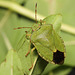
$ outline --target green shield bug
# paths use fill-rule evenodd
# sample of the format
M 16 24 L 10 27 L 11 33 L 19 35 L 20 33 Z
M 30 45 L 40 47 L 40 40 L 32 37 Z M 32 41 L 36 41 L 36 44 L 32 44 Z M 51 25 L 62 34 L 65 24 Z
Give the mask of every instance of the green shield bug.
M 32 30 L 30 33 L 32 34 L 28 34 L 27 30 L 26 33 L 26 35 L 30 37 L 27 37 L 30 39 L 30 43 L 32 43 L 29 45 L 33 44 L 34 46 L 32 50 L 32 51 L 36 49 L 38 53 L 42 58 L 51 63 L 56 64 L 63 64 L 64 63 L 65 53 L 65 49 L 63 41 L 56 31 L 55 32 L 54 28 L 52 24 L 45 24 L 47 23 L 41 20 L 39 25 L 38 23 L 37 25 L 37 18 L 36 14 L 35 15 L 36 23 L 36 24 L 31 27 L 19 27 L 14 29 L 28 28 L 31 28 Z M 30 51 L 25 55 L 26 57 L 30 52 Z M 35 9 L 37 7 L 37 3 L 36 2 Z M 35 10 L 35 13 L 38 11 L 36 10 Z
M 31 41 L 37 50 L 38 54 L 44 59 L 49 62 L 57 64 L 63 64 L 65 56 L 65 51 L 63 41 L 57 33 L 53 30 L 53 26 L 51 25 L 41 25 L 39 29 L 33 32 L 31 36 Z

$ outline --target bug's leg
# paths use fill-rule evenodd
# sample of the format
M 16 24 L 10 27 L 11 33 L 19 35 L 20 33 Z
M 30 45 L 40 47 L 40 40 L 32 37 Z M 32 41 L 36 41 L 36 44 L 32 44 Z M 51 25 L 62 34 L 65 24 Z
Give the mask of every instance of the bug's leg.
M 29 55 L 30 51 L 31 41 L 30 42 L 29 49 L 25 56 L 27 57 Z M 30 38 L 31 34 L 28 34 L 28 31 L 24 31 L 26 32 L 26 39 L 28 35 Z
M 26 35 L 26 39 L 27 37 L 28 31 L 25 31 Z
M 29 72 L 33 67 L 33 59 L 32 61 L 33 57 L 32 59 L 31 57 L 32 65 L 29 69 Z M 31 50 L 31 55 L 32 57 L 32 52 L 37 48 L 33 47 Z
M 28 35 L 30 38 L 30 42 L 29 49 L 26 55 L 25 56 L 27 57 L 29 55 L 31 46 L 31 34 L 28 34 L 28 31 L 24 31 L 26 32 L 26 39 Z M 36 48 L 32 48 L 31 51 L 32 53 L 32 49 L 33 50 Z
M 32 69 L 33 65 L 32 54 L 31 52 L 33 51 L 30 52 L 31 45 L 31 36 L 30 39 L 29 50 L 27 54 L 24 56 L 26 56 L 30 53 L 31 57 L 30 55 L 31 59 L 31 63 L 32 65 L 29 69 L 29 71 Z M 33 49 L 32 48 L 32 50 L 33 50 Z
M 46 22 L 40 19 L 40 25 L 45 24 L 46 24 Z
M 42 20 L 40 18 L 40 25 L 42 25 Z
M 26 35 L 26 38 L 31 36 L 32 35 L 27 32 L 29 31 L 25 31 Z
M 29 68 L 29 72 L 33 67 L 33 63 L 32 66 Z
M 31 50 L 30 55 L 31 53 L 31 62 L 32 66 L 29 68 L 29 72 L 33 67 L 33 57 L 32 59 L 33 55 L 32 52 L 37 48 L 33 47 Z M 30 49 L 31 47 L 31 36 L 30 38 Z
M 29 55 L 30 51 L 30 49 L 25 56 L 27 57 Z M 35 48 L 34 46 L 31 50 L 32 53 L 35 49 Z
M 35 5 L 35 19 L 37 25 L 37 2 Z
M 26 57 L 29 55 L 30 51 L 28 51 L 25 56 Z
M 19 29 L 27 28 L 31 28 L 32 30 L 32 27 L 17 27 L 19 28 L 14 28 L 14 30 Z

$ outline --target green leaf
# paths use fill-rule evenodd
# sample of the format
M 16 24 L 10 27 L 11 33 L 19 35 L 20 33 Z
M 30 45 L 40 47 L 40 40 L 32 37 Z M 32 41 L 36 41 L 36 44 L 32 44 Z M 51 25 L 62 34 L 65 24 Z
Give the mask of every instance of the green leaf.
M 50 62 L 46 67 L 42 74 L 43 75 L 48 75 L 49 73 L 50 72 L 54 69 L 58 67 L 59 65 L 50 64 Z
M 73 67 L 68 65 L 60 65 L 48 64 L 43 73 L 41 74 L 44 75 L 66 75 L 71 71 Z
M 17 51 L 10 50 L 7 55 L 6 58 L 6 59 L 0 66 L 0 75 L 24 75 L 23 71 L 22 70 L 22 66 L 19 58 L 16 52 Z
M 49 72 L 49 75 L 53 74 L 54 75 L 67 75 L 72 69 L 72 67 L 64 65 L 63 66 L 59 66 L 55 68 Z
M 74 50 L 75 46 L 73 45 L 71 46 L 66 46 L 66 50 L 67 48 L 66 53 L 66 57 L 64 65 L 65 64 L 66 65 L 75 66 L 75 59 L 74 61 L 75 54 L 74 56 L 75 51 Z
M 17 14 L 17 13 L 11 13 L 11 15 L 7 15 L 6 12 L 10 10 L 6 9 L 0 8 L 0 28 L 2 23 L 3 25 L 2 29 L 0 29 L 0 31 L 4 32 L 2 31 L 4 31 L 8 38 L 8 39 L 10 42 L 13 48 L 15 48 L 17 43 L 22 36 L 23 34 L 24 36 L 24 31 L 27 30 L 29 29 L 23 29 L 25 30 L 21 29 L 23 30 L 18 30 L 14 31 L 13 28 L 21 26 L 31 26 L 33 22 L 29 17 L 25 18 L 27 17 L 19 17 Z M 46 16 L 50 15 L 51 11 L 52 12 L 56 14 L 57 13 L 61 13 L 63 16 L 63 23 L 69 24 L 71 26 L 75 27 L 75 21 L 74 23 L 75 17 L 75 11 L 73 7 L 75 7 L 75 0 L 63 0 L 65 1 L 61 0 L 51 1 L 49 2 L 45 0 L 41 0 L 39 1 L 38 2 L 38 13 L 41 13 L 41 15 L 45 15 Z M 75 45 L 74 47 L 75 43 L 75 35 L 71 35 L 65 32 L 62 32 L 61 35 L 64 40 L 64 41 L 66 45 L 66 58 L 65 63 L 66 65 L 75 66 L 75 60 L 74 62 L 75 53 L 74 55 Z M 7 53 L 7 49 L 8 50 L 4 40 L 1 34 L 0 35 L 0 62 L 2 62 L 4 60 Z M 34 4 L 32 0 L 28 0 L 25 6 L 27 8 L 33 10 L 35 9 L 35 2 L 34 0 Z M 51 68 L 51 64 L 49 64 L 46 68 L 45 70 L 49 71 L 48 70 L 53 68 Z M 6 13 L 6 15 L 8 16 L 4 17 Z M 20 2 L 21 4 L 20 0 L 18 0 Z M 57 67 L 56 64 L 55 66 Z M 15 3 L 17 3 L 16 1 Z M 13 10 L 11 11 L 13 12 Z M 41 17 L 40 19 L 42 19 Z M 65 29 L 67 29 L 66 27 Z M 10 6 L 11 8 L 11 5 Z M 53 12 L 54 11 L 56 12 Z M 33 16 L 34 18 L 34 15 Z M 39 16 L 38 17 L 39 19 Z M 71 30 L 72 32 L 72 29 Z

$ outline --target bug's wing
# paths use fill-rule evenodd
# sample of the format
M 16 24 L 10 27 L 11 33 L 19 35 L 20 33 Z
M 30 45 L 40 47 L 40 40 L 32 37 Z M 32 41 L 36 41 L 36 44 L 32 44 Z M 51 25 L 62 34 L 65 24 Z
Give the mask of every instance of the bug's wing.
M 64 63 L 65 53 L 66 53 L 65 50 L 65 46 L 63 41 L 59 35 L 53 30 L 53 32 L 54 44 L 56 49 L 57 50 L 53 51 L 53 62 L 55 62 L 55 64 L 63 64 Z
M 36 45 L 35 46 L 36 48 L 38 53 L 42 58 L 51 63 L 53 59 L 53 53 L 50 49 L 45 47 L 41 44 L 38 42 L 34 44 Z
M 53 32 L 52 34 L 53 30 L 53 29 L 52 25 L 42 25 L 44 26 L 40 26 L 42 27 L 38 30 L 34 32 L 33 33 L 31 37 L 31 41 L 35 44 L 38 42 L 39 43 L 43 45 L 43 46 L 48 48 L 52 50 L 55 49 L 54 44 Z
M 50 62 L 53 60 L 53 53 L 51 49 L 55 49 L 54 45 L 53 36 L 52 35 L 53 28 L 52 25 L 43 25 L 43 26 L 41 26 L 41 28 L 38 30 L 34 32 L 33 33 L 31 37 L 31 40 L 35 47 L 36 47 L 37 51 L 39 53 L 40 56 L 46 60 Z M 50 48 L 52 48 L 50 49 Z
M 55 48 L 60 51 L 65 53 L 65 47 L 63 39 L 53 30 L 53 36 Z

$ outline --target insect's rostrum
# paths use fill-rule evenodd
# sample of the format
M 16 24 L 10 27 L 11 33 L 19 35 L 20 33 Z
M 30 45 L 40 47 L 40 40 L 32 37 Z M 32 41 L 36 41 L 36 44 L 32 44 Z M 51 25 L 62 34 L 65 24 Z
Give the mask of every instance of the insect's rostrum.
M 61 52 L 57 50 L 56 52 L 53 52 L 53 62 L 56 64 L 63 64 L 64 62 L 64 58 L 65 58 L 64 56 L 64 52 Z

